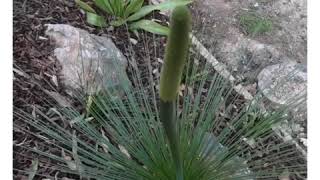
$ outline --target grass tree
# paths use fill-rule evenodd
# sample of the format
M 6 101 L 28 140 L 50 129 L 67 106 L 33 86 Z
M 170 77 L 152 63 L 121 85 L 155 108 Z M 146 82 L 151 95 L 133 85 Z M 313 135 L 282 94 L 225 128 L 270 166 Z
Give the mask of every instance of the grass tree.
M 50 114 L 36 108 L 30 113 L 18 108 L 14 108 L 15 129 L 39 140 L 36 146 L 16 145 L 19 150 L 15 151 L 16 155 L 26 156 L 18 152 L 23 149 L 33 152 L 32 156 L 24 157 L 33 161 L 32 169 L 15 169 L 19 171 L 27 173 L 31 178 L 37 175 L 51 177 L 55 175 L 38 172 L 36 167 L 47 167 L 62 175 L 75 178 L 90 179 L 183 180 L 222 180 L 275 179 L 284 173 L 305 173 L 305 165 L 295 165 L 301 158 L 292 145 L 283 141 L 274 139 L 272 128 L 282 121 L 288 118 L 287 110 L 296 107 L 300 101 L 292 100 L 287 107 L 272 111 L 262 111 L 259 105 L 260 99 L 258 95 L 250 102 L 238 103 L 240 96 L 236 95 L 230 83 L 212 69 L 211 64 L 203 61 L 199 62 L 196 55 L 189 54 L 189 35 L 191 28 L 191 17 L 187 7 L 181 6 L 173 10 L 170 23 L 170 31 L 167 42 L 164 63 L 162 67 L 160 80 L 154 76 L 149 68 L 147 73 L 143 73 L 138 67 L 135 61 L 131 61 L 132 67 L 131 75 L 134 80 L 128 87 L 127 81 L 122 81 L 117 89 L 107 89 L 96 96 L 90 96 L 90 107 L 85 111 L 80 111 L 74 107 L 62 107 L 57 104 L 48 102 L 51 111 L 59 115 L 61 121 L 53 119 Z M 83 102 L 83 107 L 88 107 L 87 102 Z M 118 77 L 124 76 L 119 72 Z M 146 63 L 151 67 L 151 62 Z

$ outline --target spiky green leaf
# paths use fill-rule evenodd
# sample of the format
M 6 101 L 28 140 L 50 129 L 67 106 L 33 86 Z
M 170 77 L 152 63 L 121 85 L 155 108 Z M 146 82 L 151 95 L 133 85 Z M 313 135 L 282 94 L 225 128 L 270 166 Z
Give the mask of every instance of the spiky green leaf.
M 173 9 L 178 6 L 181 6 L 186 5 L 192 2 L 193 1 L 165 1 L 165 2 L 155 5 L 148 5 L 143 7 L 137 12 L 127 18 L 127 21 L 134 21 L 139 19 L 145 16 L 155 10 L 163 11 Z
M 160 24 L 150 20 L 142 20 L 135 22 L 131 24 L 129 26 L 131 30 L 143 29 L 144 30 L 155 34 L 164 35 L 168 35 L 169 33 L 169 28 L 165 26 L 161 25 Z
M 144 0 L 131 0 L 125 10 L 124 16 L 127 17 L 131 14 L 136 12 L 140 9 L 141 9 L 142 6 L 144 2 Z
M 114 12 L 111 5 L 110 4 L 109 0 L 94 0 L 95 5 L 102 10 L 108 13 L 109 14 L 114 15 Z
M 93 13 L 87 12 L 86 15 L 87 15 L 87 19 L 86 19 L 89 24 L 100 27 L 106 27 L 107 25 L 106 21 L 104 17 Z
M 85 11 L 93 13 L 97 13 L 96 12 L 91 6 L 84 2 L 80 0 L 75 0 L 76 4 L 80 6 L 80 8 L 84 10 Z

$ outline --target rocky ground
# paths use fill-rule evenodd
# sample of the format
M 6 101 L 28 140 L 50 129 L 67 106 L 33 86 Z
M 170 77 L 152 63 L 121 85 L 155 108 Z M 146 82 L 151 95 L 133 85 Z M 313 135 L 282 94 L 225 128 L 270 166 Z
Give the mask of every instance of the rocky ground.
M 194 34 L 204 46 L 207 50 L 217 61 L 226 66 L 227 71 L 234 77 L 236 82 L 242 85 L 247 92 L 254 94 L 267 82 L 271 84 L 276 82 L 276 78 L 287 76 L 290 71 L 296 71 L 294 77 L 287 80 L 285 85 L 280 86 L 278 90 L 271 94 L 264 94 L 268 99 L 270 103 L 276 106 L 283 105 L 286 103 L 279 103 L 284 97 L 298 95 L 294 92 L 301 92 L 306 94 L 307 80 L 307 7 L 307 0 L 273 0 L 269 1 L 261 0 L 250 0 L 246 1 L 236 0 L 204 0 L 195 2 L 192 7 L 194 16 Z M 294 113 L 294 121 L 283 126 L 298 142 L 306 152 L 306 141 L 307 107 L 304 105 L 299 111 Z M 252 33 L 252 29 L 259 26 L 258 24 L 252 27 L 242 21 L 256 17 L 259 24 L 267 22 L 268 26 L 260 28 L 261 32 Z M 269 71 L 276 66 L 281 66 L 288 67 L 295 66 L 294 70 L 291 68 L 281 68 L 277 71 Z M 260 78 L 267 76 L 269 78 Z
M 280 61 L 289 60 L 306 64 L 307 62 L 307 49 L 306 45 L 307 41 L 307 13 L 306 0 L 273 0 L 269 1 L 259 0 L 250 0 L 246 1 L 234 0 L 218 0 L 214 1 L 208 0 L 198 1 L 194 4 L 194 13 L 197 18 L 195 28 L 200 40 L 204 40 L 206 46 L 212 53 L 218 57 L 225 57 L 230 56 L 229 58 L 221 58 L 222 61 L 232 64 L 236 70 L 238 58 L 250 53 L 254 54 L 259 53 L 256 49 L 265 49 L 269 51 L 273 57 L 268 60 L 270 61 L 276 58 Z M 262 18 L 268 19 L 272 22 L 272 26 L 271 30 L 263 34 L 259 34 L 252 36 L 246 33 L 240 22 L 241 17 L 248 14 L 253 14 Z M 236 59 L 231 59 L 232 56 L 239 57 Z M 250 52 L 243 52 L 247 49 Z

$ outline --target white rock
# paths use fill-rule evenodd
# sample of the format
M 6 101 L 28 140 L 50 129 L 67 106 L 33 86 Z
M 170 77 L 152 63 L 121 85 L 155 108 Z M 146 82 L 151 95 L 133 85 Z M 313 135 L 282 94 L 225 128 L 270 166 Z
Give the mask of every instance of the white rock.
M 130 38 L 130 42 L 134 45 L 136 45 L 138 42 L 136 39 L 132 38 Z
M 307 147 L 307 139 L 305 138 L 301 138 L 300 140 L 304 145 L 305 146 Z

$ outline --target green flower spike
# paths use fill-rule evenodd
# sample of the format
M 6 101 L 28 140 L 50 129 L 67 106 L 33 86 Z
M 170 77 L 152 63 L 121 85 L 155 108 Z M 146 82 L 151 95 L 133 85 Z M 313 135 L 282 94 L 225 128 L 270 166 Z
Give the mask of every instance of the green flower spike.
M 168 138 L 173 159 L 175 163 L 176 167 L 176 176 L 177 180 L 183 180 L 183 165 L 180 148 L 179 147 L 179 135 L 177 127 L 176 106 L 176 100 L 178 92 L 182 74 L 185 62 L 187 57 L 189 45 L 189 33 L 191 29 L 191 16 L 189 11 L 186 6 L 179 6 L 173 10 L 171 19 L 170 24 L 170 29 L 165 55 L 164 66 L 163 64 L 160 80 L 160 119 L 163 124 L 166 134 Z

